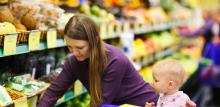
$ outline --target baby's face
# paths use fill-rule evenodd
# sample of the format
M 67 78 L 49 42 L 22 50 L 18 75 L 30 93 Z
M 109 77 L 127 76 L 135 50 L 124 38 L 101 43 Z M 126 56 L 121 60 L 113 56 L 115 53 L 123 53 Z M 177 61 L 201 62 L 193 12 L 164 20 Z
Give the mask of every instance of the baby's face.
M 154 80 L 152 85 L 155 91 L 159 93 L 167 93 L 168 90 L 169 92 L 168 87 L 168 81 L 163 75 L 157 74 L 153 74 L 153 80 Z

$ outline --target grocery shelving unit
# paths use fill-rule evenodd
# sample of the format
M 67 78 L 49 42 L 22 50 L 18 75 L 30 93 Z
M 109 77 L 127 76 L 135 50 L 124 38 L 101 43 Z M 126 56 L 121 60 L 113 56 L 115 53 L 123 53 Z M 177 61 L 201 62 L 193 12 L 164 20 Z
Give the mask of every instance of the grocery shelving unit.
M 13 55 L 15 55 L 27 53 L 31 52 L 33 52 L 28 49 L 28 44 L 21 44 L 16 47 L 17 49 L 16 50 L 16 54 Z M 67 46 L 66 45 L 64 41 L 64 39 L 57 39 L 56 44 L 56 48 L 61 47 Z M 35 50 L 38 51 L 42 51 L 48 49 L 47 46 L 46 42 L 40 42 L 40 46 L 39 49 Z M 4 57 L 3 52 L 3 48 L 0 48 L 0 57 Z
M 135 35 L 139 35 L 154 32 L 167 30 L 176 27 L 184 25 L 191 24 L 194 20 L 191 16 L 190 18 L 178 20 L 170 20 L 165 22 L 151 23 L 140 23 L 128 22 L 124 23 L 116 24 L 113 25 L 104 23 L 104 29 L 102 25 L 102 24 L 99 26 L 103 28 L 101 28 L 100 33 L 103 40 L 107 40 L 121 37 L 123 33 L 130 33 Z M 16 42 L 18 43 L 12 44 L 16 46 L 16 50 L 17 51 L 12 54 L 8 55 L 4 55 L 4 48 L 1 44 L 0 51 L 0 58 L 13 56 L 22 54 L 27 53 L 29 53 L 37 51 L 43 51 L 54 48 L 66 47 L 66 44 L 63 35 L 59 35 L 58 34 L 59 38 L 56 37 L 55 44 L 56 45 L 52 48 L 48 46 L 48 42 L 47 39 L 40 40 L 36 41 L 39 42 L 39 46 L 37 49 L 33 50 L 29 50 L 29 46 L 30 47 L 28 42 L 22 43 Z M 180 49 L 183 45 L 184 40 L 182 39 L 169 46 L 165 47 L 154 52 L 149 55 L 145 56 L 141 56 L 132 60 L 140 66 L 138 70 L 154 62 L 163 57 L 168 56 L 174 53 Z M 74 93 L 73 90 L 70 90 L 64 94 L 64 96 L 58 100 L 56 106 L 58 106 L 82 94 L 84 94 L 88 92 L 84 89 L 79 92 L 81 93 Z M 38 97 L 42 94 L 38 92 L 38 94 L 30 96 L 25 100 L 34 100 L 32 99 Z M 29 38 L 30 34 L 26 34 L 27 38 Z M 112 30 L 110 32 L 109 27 L 114 27 L 110 29 Z M 29 31 L 27 32 L 31 32 L 33 31 Z M 8 35 L 4 35 L 2 36 L 6 36 Z
M 101 37 L 105 40 L 115 38 L 121 37 L 120 36 L 120 34 L 124 32 L 128 32 L 132 33 L 136 35 L 140 34 L 144 34 L 157 31 L 161 31 L 172 28 L 183 25 L 191 23 L 193 19 L 191 17 L 190 19 L 180 20 L 167 22 L 155 24 L 152 25 L 148 24 L 139 24 L 139 27 L 135 29 L 128 28 L 130 29 L 128 31 L 124 31 L 122 30 L 119 32 L 117 32 L 115 31 L 110 34 L 106 33 L 106 35 Z M 28 49 L 28 43 L 24 44 L 17 44 L 16 47 L 16 53 L 11 55 L 16 55 L 26 53 L 33 52 Z M 66 46 L 65 42 L 63 38 L 60 38 L 56 40 L 56 47 L 53 48 L 63 47 Z M 33 51 L 42 51 L 50 48 L 47 47 L 47 42 L 45 41 L 41 41 L 40 44 L 39 49 Z M 4 49 L 1 46 L 0 51 L 0 57 L 6 57 L 3 54 Z
M 134 29 L 131 28 L 128 30 L 126 32 L 130 32 L 135 34 L 136 35 L 140 34 L 144 34 L 157 31 L 161 31 L 175 27 L 191 23 L 192 21 L 192 19 L 187 19 L 185 20 L 181 20 L 168 22 L 155 24 L 151 25 L 149 24 L 143 25 L 145 24 L 139 24 L 139 27 Z M 141 56 L 143 57 L 137 58 L 139 59 L 134 61 L 138 63 L 142 66 L 140 68 L 154 62 L 161 57 L 163 57 L 171 54 L 176 51 L 180 48 L 181 42 L 177 42 L 179 43 L 177 45 L 172 44 L 171 46 L 166 47 L 151 54 L 151 55 L 147 57 Z M 56 106 L 57 106 L 78 96 L 80 95 L 75 95 L 73 91 L 69 91 L 57 102 Z M 26 53 L 33 52 L 33 51 L 30 51 L 28 47 L 29 47 L 27 43 L 25 44 L 17 44 L 16 47 L 16 54 L 12 54 L 15 55 Z M 125 32 L 125 31 L 122 30 L 121 32 L 115 32 L 115 31 L 110 34 L 107 34 L 106 32 L 106 36 L 102 37 L 105 40 L 115 38 L 119 38 L 121 33 Z M 56 47 L 53 48 L 64 47 L 66 46 L 65 42 L 63 38 L 60 38 L 56 40 Z M 42 51 L 50 48 L 47 47 L 47 42 L 45 41 L 40 41 L 40 44 L 39 49 L 35 50 L 34 51 Z M 2 48 L 0 48 L 0 57 L 5 57 L 3 54 L 4 49 Z M 83 92 L 79 94 L 83 94 L 87 92 L 88 91 L 81 91 Z M 32 98 L 33 96 L 29 97 Z M 183 41 L 182 39 L 181 41 Z

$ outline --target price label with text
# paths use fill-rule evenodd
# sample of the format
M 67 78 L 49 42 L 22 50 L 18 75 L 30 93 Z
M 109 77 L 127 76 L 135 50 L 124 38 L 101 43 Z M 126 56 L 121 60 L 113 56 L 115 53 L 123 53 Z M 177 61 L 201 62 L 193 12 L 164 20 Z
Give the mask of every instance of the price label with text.
M 124 32 L 128 32 L 130 29 L 130 23 L 129 22 L 125 22 L 123 25 L 123 28 Z
M 134 23 L 134 30 L 136 31 L 140 31 L 140 23 Z
M 40 45 L 40 36 L 41 32 L 39 31 L 32 31 L 31 33 L 30 31 L 28 43 L 29 49 L 30 50 L 38 50 Z
M 10 34 L 12 35 L 7 35 L 4 37 L 4 41 L 3 54 L 5 56 L 16 54 L 16 46 L 17 38 L 17 34 Z
M 57 42 L 57 34 L 56 30 L 49 30 L 47 33 L 47 47 L 49 48 L 53 48 L 57 46 L 56 44 Z
M 116 32 L 119 33 L 123 32 L 122 31 L 122 25 L 121 24 L 117 24 L 116 28 Z

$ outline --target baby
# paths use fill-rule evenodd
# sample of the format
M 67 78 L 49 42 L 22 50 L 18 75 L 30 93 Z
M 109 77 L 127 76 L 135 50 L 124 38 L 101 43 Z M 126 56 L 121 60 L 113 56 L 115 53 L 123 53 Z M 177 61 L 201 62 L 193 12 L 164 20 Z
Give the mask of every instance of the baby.
M 152 85 L 156 92 L 158 92 L 160 95 L 156 107 L 185 107 L 187 99 L 188 101 L 189 99 L 189 98 L 186 94 L 181 91 L 179 91 L 179 89 L 183 83 L 184 79 L 184 70 L 182 66 L 178 61 L 169 59 L 171 60 L 164 60 L 157 63 L 153 66 L 153 80 L 154 80 Z M 148 103 L 150 102 L 146 103 L 145 107 L 154 107 L 154 103 Z

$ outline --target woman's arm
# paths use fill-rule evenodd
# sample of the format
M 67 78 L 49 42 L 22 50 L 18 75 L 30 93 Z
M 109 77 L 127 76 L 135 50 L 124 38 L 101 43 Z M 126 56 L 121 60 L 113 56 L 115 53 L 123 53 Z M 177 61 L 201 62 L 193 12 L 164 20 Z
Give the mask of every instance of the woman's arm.
M 103 90 L 102 88 L 103 94 L 103 103 L 106 104 L 111 104 L 116 97 L 119 93 L 118 92 L 120 88 L 122 81 L 123 78 L 125 74 L 125 70 L 126 66 L 125 62 L 121 60 L 115 60 L 113 61 L 108 65 L 105 73 L 102 80 Z
M 179 34 L 184 36 L 191 37 L 195 37 L 200 35 L 204 35 L 208 30 L 210 30 L 213 24 L 212 20 L 210 20 L 212 19 L 208 20 L 204 23 L 205 24 L 201 26 L 201 27 L 194 31 L 179 31 Z
M 64 65 L 63 71 L 59 74 L 59 76 L 53 81 L 49 87 L 45 92 L 42 98 L 37 106 L 38 107 L 53 107 L 56 103 L 57 100 L 64 95 L 64 94 L 73 83 L 76 79 L 72 70 L 73 70 L 72 65 L 74 63 L 71 63 L 71 59 L 69 59 Z

